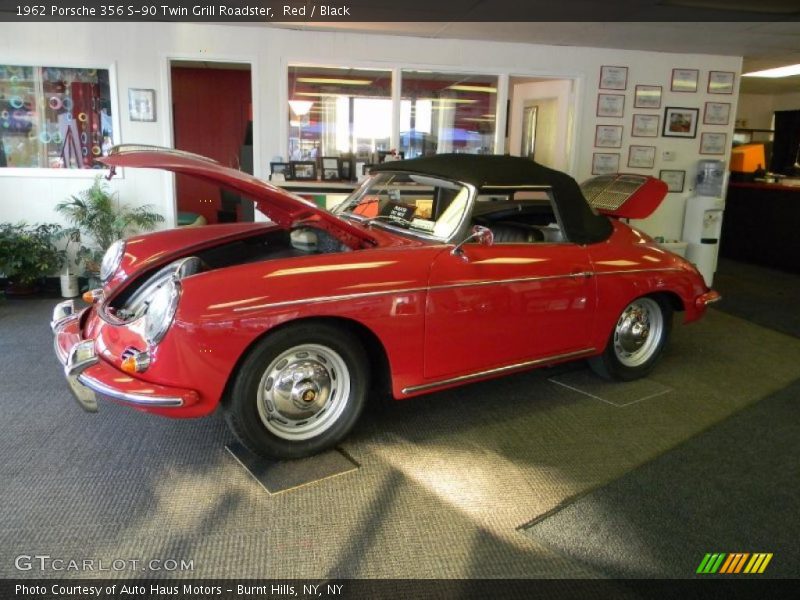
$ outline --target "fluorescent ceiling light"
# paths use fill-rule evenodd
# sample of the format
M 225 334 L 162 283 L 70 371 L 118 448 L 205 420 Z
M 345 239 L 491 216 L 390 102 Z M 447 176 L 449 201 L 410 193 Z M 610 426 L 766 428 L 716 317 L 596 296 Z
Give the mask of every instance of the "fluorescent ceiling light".
M 447 88 L 453 90 L 458 91 L 473 92 L 496 93 L 497 91 L 496 87 L 483 86 L 473 85 L 463 85 L 460 84 L 456 85 L 452 85 Z
M 775 78 L 779 78 L 800 75 L 800 64 L 795 64 L 781 67 L 747 73 L 744 73 L 743 76 L 754 77 Z
M 373 80 L 359 79 L 350 79 L 328 78 L 304 77 L 299 77 L 296 81 L 304 83 L 322 84 L 343 85 L 349 85 L 362 86 L 371 84 Z

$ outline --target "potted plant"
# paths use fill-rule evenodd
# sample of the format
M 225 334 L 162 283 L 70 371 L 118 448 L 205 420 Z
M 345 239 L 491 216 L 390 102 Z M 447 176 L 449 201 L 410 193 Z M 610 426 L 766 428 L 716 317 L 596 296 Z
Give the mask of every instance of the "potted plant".
M 61 214 L 72 227 L 65 232 L 74 239 L 92 240 L 89 245 L 81 245 L 76 254 L 76 262 L 84 265 L 85 275 L 91 279 L 98 279 L 100 263 L 105 250 L 115 241 L 129 236 L 139 231 L 148 231 L 154 229 L 156 224 L 164 221 L 164 217 L 153 210 L 151 205 L 130 208 L 120 203 L 117 193 L 112 193 L 105 182 L 98 175 L 91 187 L 56 205 L 56 211 Z
M 54 242 L 61 234 L 62 228 L 56 224 L 43 224 L 30 226 L 24 223 L 12 224 L 3 222 L 0 226 L 0 269 L 9 281 L 4 294 L 11 296 L 19 296 L 30 295 L 38 291 L 37 283 L 44 277 L 58 270 L 64 260 L 64 252 L 55 247 Z

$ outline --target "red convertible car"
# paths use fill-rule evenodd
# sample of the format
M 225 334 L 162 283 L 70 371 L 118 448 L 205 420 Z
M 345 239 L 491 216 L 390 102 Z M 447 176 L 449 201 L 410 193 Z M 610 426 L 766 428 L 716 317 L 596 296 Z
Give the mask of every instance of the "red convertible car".
M 499 156 L 442 155 L 379 165 L 356 191 L 332 212 L 258 179 L 199 156 L 146 146 L 119 146 L 101 161 L 110 167 L 160 168 L 214 182 L 252 200 L 270 221 L 166 230 L 117 242 L 106 252 L 101 269 L 102 288 L 88 293 L 93 305 L 79 312 L 71 301 L 61 302 L 54 311 L 55 349 L 73 394 L 85 409 L 96 412 L 100 397 L 163 416 L 196 417 L 209 414 L 221 405 L 232 431 L 253 453 L 280 458 L 301 457 L 334 445 L 351 430 L 369 396 L 387 390 L 398 400 L 530 368 L 584 357 L 601 376 L 629 381 L 650 372 L 663 350 L 675 310 L 682 313 L 684 323 L 698 319 L 719 294 L 707 288 L 693 264 L 659 247 L 649 236 L 621 222 L 619 218 L 643 218 L 655 210 L 667 191 L 664 183 L 642 175 L 616 175 L 593 178 L 581 188 L 571 177 L 525 159 Z

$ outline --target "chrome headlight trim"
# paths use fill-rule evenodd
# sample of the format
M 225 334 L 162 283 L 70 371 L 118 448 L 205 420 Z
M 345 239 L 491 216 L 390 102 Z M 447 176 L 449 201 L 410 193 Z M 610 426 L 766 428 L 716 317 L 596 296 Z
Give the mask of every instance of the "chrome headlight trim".
M 125 248 L 125 242 L 122 240 L 117 240 L 106 251 L 102 259 L 100 267 L 100 280 L 104 286 L 111 278 L 120 266 Z
M 149 346 L 155 346 L 163 339 L 173 322 L 177 309 L 181 288 L 179 281 L 175 276 L 171 276 L 162 283 L 153 293 L 149 300 L 144 317 L 144 336 Z

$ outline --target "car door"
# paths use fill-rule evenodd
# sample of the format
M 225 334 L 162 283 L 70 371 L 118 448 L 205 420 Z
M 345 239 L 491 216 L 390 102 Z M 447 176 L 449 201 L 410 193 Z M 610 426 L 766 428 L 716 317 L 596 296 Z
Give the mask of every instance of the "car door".
M 573 354 L 577 356 L 587 349 L 592 329 L 596 302 L 595 285 L 586 247 L 567 242 L 555 243 L 535 242 L 531 243 L 495 243 L 491 245 L 468 243 L 462 247 L 463 254 L 447 250 L 438 255 L 432 264 L 426 310 L 425 352 L 424 375 L 426 379 L 433 380 L 460 376 L 544 358 Z

